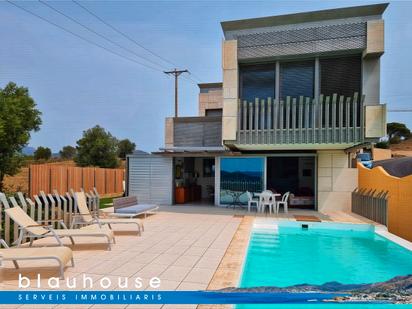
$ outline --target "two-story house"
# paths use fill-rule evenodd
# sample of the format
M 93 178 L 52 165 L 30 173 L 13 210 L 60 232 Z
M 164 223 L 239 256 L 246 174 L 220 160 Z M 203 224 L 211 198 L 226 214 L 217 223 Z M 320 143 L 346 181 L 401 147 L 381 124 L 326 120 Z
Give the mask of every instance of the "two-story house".
M 128 157 L 127 194 L 137 194 L 141 200 L 164 204 L 185 203 L 212 203 L 216 205 L 242 204 L 247 201 L 247 192 L 258 192 L 267 189 L 280 193 L 291 192 L 290 207 L 299 207 L 323 211 L 346 210 L 350 208 L 350 194 L 357 184 L 357 169 L 351 167 L 352 154 L 369 143 L 373 143 L 386 134 L 386 105 L 380 103 L 380 58 L 384 52 L 384 23 L 382 16 L 388 4 L 379 4 L 223 22 L 222 63 L 223 83 L 199 84 L 199 116 L 193 117 L 167 118 L 165 128 L 165 147 L 152 154 L 135 154 Z

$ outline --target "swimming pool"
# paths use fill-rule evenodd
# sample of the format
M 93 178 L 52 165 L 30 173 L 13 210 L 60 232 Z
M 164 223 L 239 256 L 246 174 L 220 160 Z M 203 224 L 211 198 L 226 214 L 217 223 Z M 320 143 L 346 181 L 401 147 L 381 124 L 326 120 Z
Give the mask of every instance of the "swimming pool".
M 302 223 L 288 221 L 280 222 L 271 229 L 254 229 L 252 233 L 240 283 L 240 287 L 275 286 L 282 287 L 304 283 L 313 284 L 322 284 L 328 282 L 335 281 L 346 284 L 359 283 L 371 283 L 389 280 L 398 275 L 412 274 L 412 252 L 376 234 L 372 225 L 364 225 L 325 223 L 309 223 L 307 229 L 302 228 Z

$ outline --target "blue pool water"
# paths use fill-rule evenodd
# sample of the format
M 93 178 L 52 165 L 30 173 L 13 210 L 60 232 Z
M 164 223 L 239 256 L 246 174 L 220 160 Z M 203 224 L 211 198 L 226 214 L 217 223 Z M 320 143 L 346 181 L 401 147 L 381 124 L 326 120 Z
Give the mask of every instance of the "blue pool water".
M 273 286 L 283 287 L 302 283 L 319 284 L 334 281 L 347 284 L 358 283 L 371 283 L 383 281 L 393 278 L 394 276 L 412 274 L 412 252 L 376 234 L 371 226 L 365 225 L 345 225 L 311 224 L 307 230 L 302 229 L 301 225 L 293 222 L 279 225 L 278 231 L 256 230 L 252 234 L 240 286 L 244 287 Z M 293 308 L 286 306 L 279 306 L 275 308 Z M 274 306 L 261 306 L 260 308 L 270 308 Z M 237 308 L 246 308 L 244 305 Z

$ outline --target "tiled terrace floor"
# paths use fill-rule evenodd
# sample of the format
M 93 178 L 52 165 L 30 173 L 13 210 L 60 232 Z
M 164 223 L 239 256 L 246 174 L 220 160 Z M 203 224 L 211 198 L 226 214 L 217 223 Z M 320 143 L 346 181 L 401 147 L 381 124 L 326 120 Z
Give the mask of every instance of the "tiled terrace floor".
M 144 219 L 145 230 L 141 236 L 136 236 L 136 232 L 126 232 L 129 226 L 116 226 L 116 242 L 110 251 L 105 250 L 105 245 L 97 238 L 77 238 L 74 249 L 75 267 L 67 267 L 65 274 L 66 278 L 76 278 L 80 284 L 84 274 L 92 278 L 96 282 L 103 277 L 109 277 L 116 286 L 111 288 L 118 289 L 117 284 L 118 277 L 128 277 L 132 288 L 135 277 L 143 278 L 143 287 L 139 290 L 149 290 L 148 281 L 151 277 L 158 276 L 161 280 L 160 290 L 202 290 L 208 288 L 210 282 L 223 258 L 243 218 L 233 216 L 247 214 L 245 210 L 198 206 L 170 206 L 161 208 L 158 213 Z M 34 278 L 39 272 L 42 276 L 42 289 L 46 289 L 45 283 L 49 277 L 58 275 L 56 268 L 46 268 L 49 263 L 40 261 L 36 262 L 20 262 L 22 267 L 19 271 L 22 275 Z M 355 215 L 342 213 L 322 214 L 311 211 L 298 211 L 290 211 L 289 214 L 278 214 L 279 218 L 292 219 L 294 214 L 309 214 L 319 216 L 322 220 L 361 223 L 367 221 Z M 4 281 L 0 288 L 4 290 L 12 290 L 17 288 L 17 272 L 13 267 L 11 263 L 7 263 L 3 272 Z M 184 308 L 182 306 L 143 306 L 147 308 Z M 40 244 L 53 244 L 53 239 L 44 239 L 35 243 Z M 33 306 L 10 306 L 6 308 L 32 308 Z M 110 308 L 132 308 L 136 306 L 110 306 Z M 66 289 L 66 281 L 61 281 L 61 289 Z M 28 266 L 41 266 L 45 268 L 28 268 Z M 67 308 L 67 306 L 54 306 L 58 308 Z M 87 308 L 92 306 L 81 306 L 81 308 Z M 96 305 L 91 308 L 102 307 Z M 197 306 L 183 306 L 190 308 Z M 93 289 L 100 289 L 95 286 Z

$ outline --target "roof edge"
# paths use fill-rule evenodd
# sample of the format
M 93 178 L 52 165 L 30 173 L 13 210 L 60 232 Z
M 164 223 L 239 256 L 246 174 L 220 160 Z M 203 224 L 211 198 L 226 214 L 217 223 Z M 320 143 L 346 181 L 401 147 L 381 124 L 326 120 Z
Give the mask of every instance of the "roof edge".
M 221 82 L 212 82 L 208 83 L 198 83 L 198 87 L 201 88 L 221 88 L 223 87 L 223 83 Z
M 224 32 L 229 31 L 277 26 L 281 25 L 294 24 L 309 22 L 314 22 L 324 20 L 338 19 L 362 16 L 382 15 L 390 3 L 380 3 L 377 4 L 358 6 L 312 11 L 282 15 L 236 20 L 221 22 L 221 26 Z

